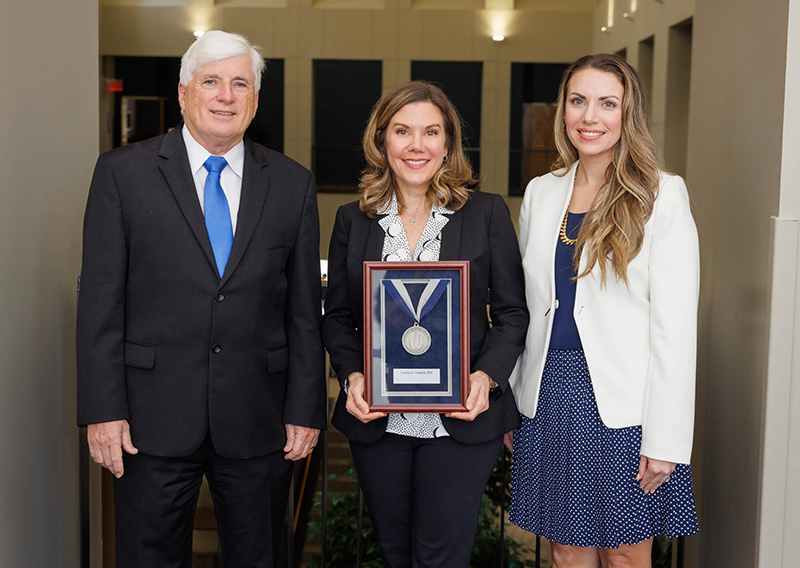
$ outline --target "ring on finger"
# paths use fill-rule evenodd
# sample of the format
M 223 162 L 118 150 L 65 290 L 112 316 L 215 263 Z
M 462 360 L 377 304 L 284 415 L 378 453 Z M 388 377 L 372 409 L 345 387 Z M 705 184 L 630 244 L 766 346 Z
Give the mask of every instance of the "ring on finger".
M 663 477 L 662 483 L 666 483 L 670 481 L 670 474 L 668 474 Z

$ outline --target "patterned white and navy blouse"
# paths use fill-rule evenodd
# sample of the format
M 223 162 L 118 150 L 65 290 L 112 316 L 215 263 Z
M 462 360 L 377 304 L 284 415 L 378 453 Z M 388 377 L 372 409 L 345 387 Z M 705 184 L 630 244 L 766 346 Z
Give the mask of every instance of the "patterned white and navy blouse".
M 438 261 L 441 247 L 441 233 L 453 211 L 442 207 L 433 206 L 412 256 L 399 210 L 397 199 L 394 195 L 389 204 L 376 212 L 380 215 L 387 215 L 378 221 L 385 233 L 381 261 Z M 443 425 L 440 414 L 421 413 L 389 413 L 386 432 L 419 438 L 436 438 L 450 435 Z

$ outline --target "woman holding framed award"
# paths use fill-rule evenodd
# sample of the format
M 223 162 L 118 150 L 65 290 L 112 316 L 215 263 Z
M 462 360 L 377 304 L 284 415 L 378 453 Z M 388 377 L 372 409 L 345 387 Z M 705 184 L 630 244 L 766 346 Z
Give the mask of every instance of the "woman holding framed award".
M 514 457 L 510 519 L 514 524 L 550 539 L 554 562 L 559 568 L 650 567 L 652 537 L 688 535 L 698 532 L 689 463 L 692 448 L 699 274 L 698 238 L 684 181 L 660 170 L 657 148 L 648 130 L 645 92 L 635 70 L 620 57 L 602 54 L 582 57 L 566 71 L 560 87 L 554 133 L 559 154 L 552 173 L 532 180 L 527 187 L 520 216 L 520 240 L 531 319 L 525 349 L 512 382 L 523 425 L 513 436 Z
M 412 82 L 390 91 L 377 102 L 366 127 L 363 143 L 367 167 L 361 176 L 361 199 L 338 209 L 329 251 L 329 278 L 322 337 L 342 386 L 332 423 L 348 437 L 359 478 L 387 567 L 464 567 L 468 565 L 484 486 L 499 455 L 504 433 L 519 426 L 519 417 L 507 380 L 521 351 L 528 323 L 521 260 L 507 206 L 500 196 L 472 191 L 475 181 L 462 147 L 460 121 L 455 108 L 440 89 L 426 82 Z M 409 262 L 468 261 L 469 297 L 460 299 L 468 303 L 468 393 L 465 411 L 445 413 L 380 412 L 370 408 L 365 398 L 364 317 L 364 261 Z M 381 339 L 381 349 L 406 360 L 429 355 L 436 347 L 437 330 L 426 322 L 451 298 L 447 278 L 426 279 L 416 296 L 407 280 L 386 277 L 380 317 L 402 319 L 395 338 L 389 334 Z M 399 383 L 416 371 L 394 374 Z

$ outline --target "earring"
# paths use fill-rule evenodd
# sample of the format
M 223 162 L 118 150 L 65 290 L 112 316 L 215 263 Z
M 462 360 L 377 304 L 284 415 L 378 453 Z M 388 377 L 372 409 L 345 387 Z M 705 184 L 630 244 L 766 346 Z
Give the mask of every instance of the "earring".
M 447 162 L 448 157 L 446 154 L 443 158 L 442 162 L 445 163 Z

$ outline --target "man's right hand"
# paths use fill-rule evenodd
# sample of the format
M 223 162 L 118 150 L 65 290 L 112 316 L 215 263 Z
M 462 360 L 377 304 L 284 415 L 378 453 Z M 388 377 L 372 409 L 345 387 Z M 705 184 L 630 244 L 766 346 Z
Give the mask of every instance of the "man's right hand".
M 87 430 L 87 437 L 90 453 L 95 462 L 108 469 L 115 477 L 120 478 L 124 472 L 122 449 L 131 454 L 138 454 L 138 449 L 133 446 L 130 433 L 130 428 L 127 420 L 117 420 L 117 421 L 89 424 Z

